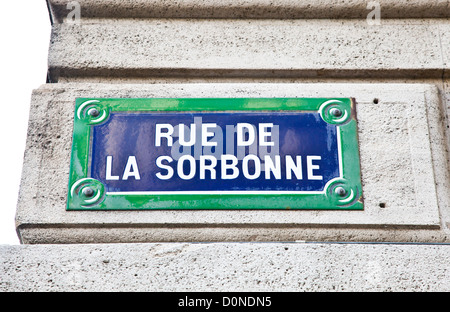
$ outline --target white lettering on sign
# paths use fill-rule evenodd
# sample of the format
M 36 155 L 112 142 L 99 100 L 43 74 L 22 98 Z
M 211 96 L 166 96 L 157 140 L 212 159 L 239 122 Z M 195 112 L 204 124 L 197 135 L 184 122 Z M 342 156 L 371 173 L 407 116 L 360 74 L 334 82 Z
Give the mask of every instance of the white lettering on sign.
M 106 163 L 106 180 L 118 180 L 121 178 L 118 176 L 113 176 L 112 173 L 112 163 L 113 157 L 111 156 L 107 156 Z
M 161 172 L 156 173 L 156 175 L 159 179 L 163 180 L 167 180 L 173 177 L 174 171 L 171 167 L 162 163 L 164 161 L 168 161 L 166 162 L 170 163 L 174 160 L 169 156 L 161 156 L 156 159 L 156 165 L 161 169 L 167 170 L 167 172 L 166 174 L 162 174 Z
M 200 157 L 200 179 L 202 179 L 202 180 L 206 178 L 206 172 L 208 169 L 211 178 L 212 180 L 216 179 L 216 173 L 215 168 L 217 164 L 217 160 L 214 156 L 208 155 L 203 155 L 201 156 Z M 206 161 L 210 162 L 208 163 L 210 164 L 206 164 Z
M 260 159 L 255 155 L 246 155 L 242 161 L 242 173 L 247 179 L 251 180 L 259 178 L 263 169 L 265 172 L 265 179 L 268 180 L 272 178 L 281 179 L 282 169 L 280 156 L 275 156 L 275 162 L 269 156 L 265 156 L 264 163 L 261 163 Z M 240 173 L 238 167 L 238 158 L 233 155 L 226 154 L 221 156 L 221 165 L 219 169 L 221 173 L 221 179 L 236 179 Z M 177 173 L 180 178 L 186 180 L 193 179 L 197 170 L 197 166 L 194 157 L 189 155 L 184 155 L 178 160 L 177 169 Z M 286 165 L 284 169 L 286 174 L 286 179 L 293 179 L 293 175 L 298 180 L 302 180 L 302 157 L 297 155 L 295 160 L 289 155 L 285 156 Z M 201 155 L 199 165 L 200 179 L 205 179 L 207 170 L 212 180 L 216 180 L 216 169 L 218 161 L 215 157 L 208 155 Z M 163 160 L 170 164 L 174 160 L 169 156 L 159 156 L 156 160 L 156 164 L 159 168 L 164 170 L 164 173 L 159 172 L 155 175 L 160 179 L 165 180 L 172 178 L 174 174 L 173 168 L 163 163 Z M 308 180 L 323 180 L 322 176 L 313 174 L 313 170 L 320 170 L 320 166 L 311 162 L 314 160 L 320 160 L 321 156 L 308 156 L 306 166 L 308 174 Z M 251 173 L 248 165 L 251 160 L 254 164 L 254 171 Z M 185 172 L 183 168 L 186 162 L 189 162 L 189 171 Z
M 222 164 L 221 169 L 222 179 L 234 179 L 238 177 L 239 173 L 238 168 L 236 167 L 238 163 L 238 159 L 233 155 L 226 154 L 221 156 L 221 162 Z M 231 171 L 233 173 L 228 173 Z
M 192 180 L 198 172 L 201 181 L 208 178 L 214 180 L 218 178 L 217 169 L 220 173 L 220 179 L 229 180 L 238 178 L 242 174 L 247 180 L 253 180 L 262 177 L 267 180 L 273 179 L 281 180 L 283 172 L 288 180 L 303 180 L 303 168 L 306 168 L 306 180 L 324 180 L 321 174 L 321 156 L 317 155 L 292 156 L 286 155 L 283 163 L 279 151 L 279 126 L 272 123 L 260 123 L 256 125 L 248 123 L 238 123 L 234 125 L 226 125 L 226 137 L 224 141 L 222 128 L 215 123 L 202 123 L 202 117 L 195 117 L 193 123 L 189 125 L 181 124 L 174 126 L 167 124 L 156 124 L 155 131 L 155 147 L 167 146 L 171 148 L 171 156 L 166 155 L 160 156 L 156 159 L 156 165 L 161 171 L 156 173 L 156 177 L 161 180 L 169 180 L 175 175 L 184 180 Z M 137 163 L 134 156 L 130 156 L 122 179 L 126 181 L 129 177 L 140 178 Z M 108 155 L 107 162 L 107 180 L 118 180 L 119 176 L 111 175 L 112 157 Z M 168 165 L 174 161 L 178 161 L 174 168 Z M 238 167 L 238 162 L 242 160 L 242 166 Z M 224 145 L 226 150 L 224 154 Z
M 137 180 L 140 180 L 140 176 L 139 171 L 136 160 L 136 157 L 134 156 L 130 156 L 128 159 L 123 175 L 123 180 L 128 180 L 129 177 L 133 177 Z
M 180 124 L 179 126 L 180 130 L 179 131 L 179 141 L 181 145 L 186 146 L 192 146 L 195 144 L 196 140 L 196 135 L 195 137 L 196 129 L 196 125 L 194 124 L 192 124 L 190 128 L 186 127 L 184 124 Z M 189 133 L 189 141 L 188 141 L 185 139 L 186 133 Z M 190 131 L 188 130 L 189 128 L 190 130 Z M 183 130 L 180 129 L 182 128 Z
M 131 177 L 134 177 L 135 180 L 141 180 L 140 175 L 137 163 L 136 158 L 135 156 L 129 156 L 122 176 L 122 180 L 127 180 Z M 106 180 L 120 180 L 120 176 L 112 175 L 112 171 L 113 157 L 111 156 L 107 156 L 106 161 Z
M 257 125 L 246 123 L 239 123 L 235 125 L 226 125 L 227 136 L 225 140 L 226 153 L 223 153 L 223 129 L 215 123 L 202 123 L 202 117 L 194 117 L 194 123 L 188 126 L 183 124 L 175 126 L 168 124 L 156 124 L 155 139 L 155 147 L 161 147 L 164 141 L 168 147 L 172 147 L 171 156 L 159 156 L 156 160 L 156 166 L 162 170 L 156 174 L 157 179 L 166 180 L 171 179 L 175 173 L 173 168 L 168 165 L 175 160 L 177 164 L 176 169 L 177 176 L 184 180 L 192 180 L 198 171 L 201 180 L 205 180 L 208 175 L 211 180 L 217 179 L 216 169 L 220 171 L 222 180 L 237 179 L 241 173 L 246 179 L 253 180 L 259 178 L 264 170 L 263 177 L 267 180 L 273 179 L 280 180 L 284 171 L 286 179 L 292 179 L 303 180 L 302 170 L 306 166 L 307 180 L 323 180 L 323 176 L 319 174 L 321 155 L 306 155 L 306 164 L 304 164 L 302 156 L 285 156 L 284 168 L 282 168 L 279 152 L 279 126 L 272 123 L 261 123 Z M 242 159 L 242 172 L 239 172 L 238 163 Z M 235 141 L 237 149 L 236 154 L 234 149 Z M 216 168 L 220 159 L 220 168 Z M 199 160 L 198 169 L 196 160 Z M 111 177 L 117 180 L 118 176 Z M 179 137 L 178 141 L 173 139 Z M 133 165 L 137 168 L 137 164 Z
M 245 157 L 244 158 L 242 162 L 242 168 L 243 174 L 247 179 L 251 180 L 259 178 L 259 177 L 261 173 L 261 163 L 259 158 L 255 155 L 249 155 Z M 252 175 L 249 171 L 249 165 L 248 165 L 250 160 L 252 160 L 254 164 L 254 172 Z
M 255 140 L 255 129 L 253 125 L 246 123 L 238 123 L 237 126 L 237 145 L 240 146 L 250 146 Z M 245 133 L 249 133 L 248 134 L 248 138 L 246 141 L 244 137 Z M 244 131 L 245 128 L 245 132 Z
M 172 125 L 168 124 L 156 124 L 155 142 L 155 146 L 157 147 L 161 146 L 161 141 L 162 137 L 167 139 L 167 145 L 172 147 L 173 141 L 172 135 L 174 131 L 174 127 Z M 167 129 L 167 132 L 162 132 L 162 129 Z M 194 130 L 195 132 L 195 127 Z
M 202 146 L 217 146 L 217 142 L 214 142 L 208 141 L 209 136 L 210 137 L 214 137 L 214 132 L 209 132 L 209 128 L 215 128 L 218 126 L 214 123 L 209 123 L 211 124 L 202 124 Z
M 194 178 L 196 171 L 196 163 L 194 157 L 190 155 L 184 155 L 178 160 L 177 169 L 178 175 L 181 179 L 185 180 L 189 180 L 193 178 Z M 189 167 L 189 171 L 186 175 L 183 170 L 185 161 L 188 161 L 190 165 Z
M 313 170 L 319 170 L 320 168 L 320 166 L 316 164 L 317 165 L 312 164 L 313 160 L 321 160 L 321 156 L 307 156 L 307 164 L 308 180 L 322 180 L 323 178 L 322 176 L 318 175 L 314 175 Z
M 265 130 L 268 128 L 273 128 L 273 123 L 260 123 L 259 126 L 259 145 L 262 146 L 274 146 L 274 142 L 270 141 L 266 142 L 265 139 L 266 137 L 270 137 L 271 136 L 271 132 L 270 131 L 268 132 Z

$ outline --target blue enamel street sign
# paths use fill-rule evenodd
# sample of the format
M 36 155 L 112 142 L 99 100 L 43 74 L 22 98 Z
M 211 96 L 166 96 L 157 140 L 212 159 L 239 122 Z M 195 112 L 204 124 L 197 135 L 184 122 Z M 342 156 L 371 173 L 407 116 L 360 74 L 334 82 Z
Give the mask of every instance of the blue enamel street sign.
M 351 99 L 77 99 L 68 206 L 68 210 L 173 209 L 363 209 L 354 103 Z

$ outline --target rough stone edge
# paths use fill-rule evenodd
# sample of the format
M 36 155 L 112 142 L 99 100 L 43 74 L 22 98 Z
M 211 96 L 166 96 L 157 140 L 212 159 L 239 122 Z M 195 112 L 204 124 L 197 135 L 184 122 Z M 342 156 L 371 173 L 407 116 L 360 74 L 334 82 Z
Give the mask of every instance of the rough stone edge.
M 362 78 L 383 79 L 387 77 L 394 79 L 408 78 L 409 79 L 424 79 L 441 78 L 443 74 L 443 68 L 391 68 L 373 69 L 369 68 L 359 69 L 344 69 L 328 68 L 306 69 L 277 69 L 279 68 L 257 70 L 253 69 L 234 69 L 222 68 L 210 69 L 188 68 L 110 68 L 103 67 L 78 69 L 73 67 L 54 65 L 51 63 L 48 70 L 50 79 L 52 83 L 57 83 L 62 79 L 70 79 L 85 78 L 94 79 L 98 77 L 110 79 L 131 78 L 137 79 L 141 78 L 164 79 L 177 78 L 194 79 L 198 78 L 205 79 L 225 78 L 236 79 L 260 78 L 273 79 L 303 78 L 314 79 L 320 78 L 335 79 L 355 79 Z
M 430 145 L 432 159 L 434 171 L 436 189 L 436 193 L 438 200 L 439 211 L 441 223 L 441 227 L 444 231 L 448 231 L 450 228 L 450 152 L 448 124 L 449 126 L 448 116 L 446 116 L 446 108 L 447 102 L 446 95 L 440 93 L 438 88 L 430 86 L 425 93 L 425 102 L 434 102 L 439 104 L 435 106 L 429 105 L 427 108 L 428 130 L 430 134 L 430 138 L 440 138 L 440 141 Z M 445 170 L 437 170 L 441 165 Z
M 389 227 L 389 229 L 369 228 L 320 227 L 252 227 L 223 225 L 219 227 L 194 227 L 172 226 L 154 228 L 150 227 L 137 227 L 119 226 L 115 227 L 110 225 L 103 226 L 70 227 L 66 225 L 53 225 L 21 224 L 17 230 L 21 244 L 99 244 L 121 243 L 184 242 L 190 243 L 201 242 L 293 242 L 299 241 L 312 242 L 342 242 L 347 243 L 364 242 L 368 243 L 381 242 L 410 243 L 450 243 L 450 233 L 441 230 L 431 229 L 401 229 Z M 91 235 L 94 230 L 96 235 Z M 189 230 L 189 236 L 185 235 Z
M 133 0 L 129 1 L 111 0 L 78 0 L 81 12 L 81 18 L 212 18 L 283 19 L 306 19 L 355 18 L 366 19 L 371 12 L 377 7 L 373 6 L 379 4 L 381 18 L 450 18 L 449 1 L 424 0 L 379 0 L 372 4 L 365 0 L 344 1 L 338 0 L 323 1 L 317 0 L 280 0 L 275 4 L 269 0 L 227 0 L 223 1 L 213 0 L 202 1 L 198 0 L 186 0 L 179 2 L 175 2 L 167 0 Z M 47 0 L 52 21 L 61 23 L 75 7 L 72 0 Z

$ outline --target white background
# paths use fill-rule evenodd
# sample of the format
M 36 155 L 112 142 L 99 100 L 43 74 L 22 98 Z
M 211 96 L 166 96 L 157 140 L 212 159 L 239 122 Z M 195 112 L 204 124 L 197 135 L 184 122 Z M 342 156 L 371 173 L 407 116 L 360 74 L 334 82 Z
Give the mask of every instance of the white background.
M 14 0 L 12 1 L 2 1 L 0 8 L 0 30 L 1 36 L 0 55 L 1 66 L 0 101 L 0 217 L 0 244 L 19 244 L 15 228 L 15 213 L 20 182 L 23 158 L 25 147 L 30 101 L 32 90 L 46 83 L 48 49 L 51 29 L 49 16 L 45 0 Z

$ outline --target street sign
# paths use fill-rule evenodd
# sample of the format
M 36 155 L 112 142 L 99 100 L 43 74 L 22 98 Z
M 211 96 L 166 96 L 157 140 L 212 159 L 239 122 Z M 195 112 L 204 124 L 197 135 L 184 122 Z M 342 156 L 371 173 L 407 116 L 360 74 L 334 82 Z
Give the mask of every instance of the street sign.
M 170 99 L 89 99 L 76 99 L 68 201 L 67 210 L 133 210 L 166 209 L 342 209 L 363 210 L 355 105 L 353 99 L 293 98 L 224 98 Z

